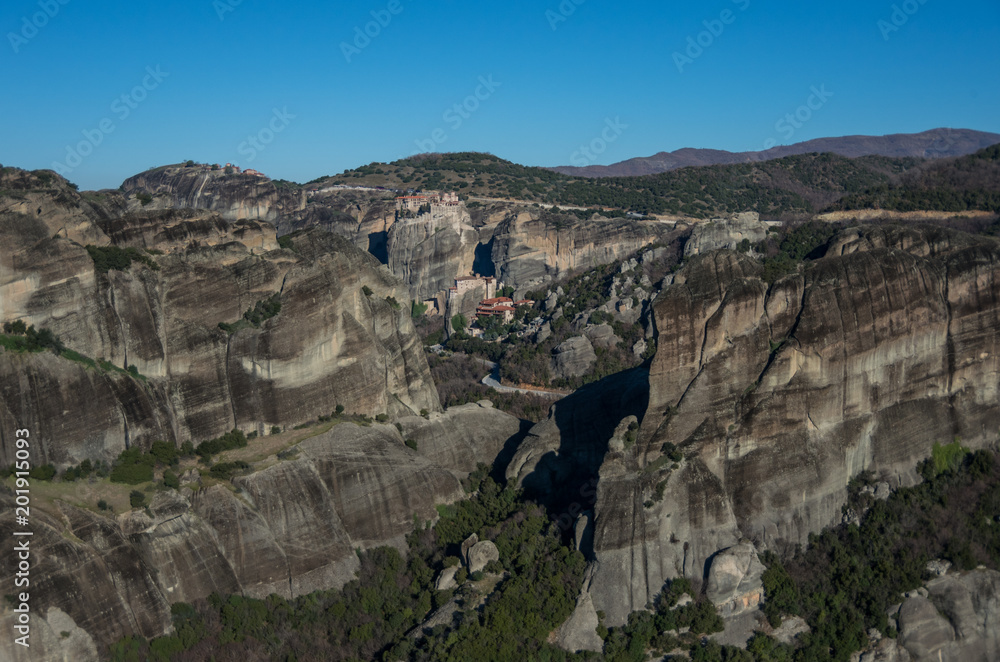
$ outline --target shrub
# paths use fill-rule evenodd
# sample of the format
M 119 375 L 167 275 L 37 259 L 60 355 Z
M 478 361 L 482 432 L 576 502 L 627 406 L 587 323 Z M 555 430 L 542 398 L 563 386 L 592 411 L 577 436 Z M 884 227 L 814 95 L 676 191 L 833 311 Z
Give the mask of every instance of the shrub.
M 247 310 L 243 315 L 243 319 L 255 327 L 258 327 L 265 321 L 276 316 L 281 311 L 280 293 L 276 293 L 268 298 L 257 302 L 253 308 Z
M 285 235 L 277 238 L 278 243 L 280 248 L 285 249 L 293 249 L 294 245 L 294 242 L 291 236 Z
M 932 449 L 932 460 L 936 476 L 946 471 L 957 469 L 966 455 L 970 452 L 969 449 L 962 447 L 957 438 L 954 442 L 946 445 L 935 443 Z
M 405 445 L 410 448 L 414 450 L 418 450 L 418 445 L 416 441 L 410 438 L 409 438 L 405 440 Z
M 156 460 L 152 455 L 141 453 L 140 448 L 134 447 L 121 452 L 111 472 L 110 478 L 111 482 L 134 485 L 153 480 L 153 470 Z
M 132 508 L 141 508 L 146 506 L 146 498 L 144 493 L 135 489 L 130 492 L 130 504 Z
M 273 426 L 272 426 L 270 430 L 270 434 L 273 435 L 280 434 L 282 430 L 279 426 L 275 425 Z
M 178 456 L 178 452 L 175 446 L 169 442 L 159 440 L 153 442 L 151 446 L 150 453 L 159 463 L 166 465 L 171 464 Z
M 153 270 L 159 270 L 159 266 L 147 255 L 132 247 L 123 248 L 111 245 L 100 247 L 87 244 L 86 248 L 95 265 L 95 271 L 100 274 L 106 273 L 111 270 L 125 271 L 131 266 L 132 262 L 141 262 Z
M 29 472 L 29 477 L 36 480 L 49 481 L 56 476 L 56 468 L 51 464 L 45 464 L 31 468 Z
M 163 483 L 165 487 L 173 489 L 180 489 L 180 484 L 178 476 L 172 471 L 168 469 L 163 472 Z
M 387 422 L 389 419 L 388 415 L 383 413 L 379 413 L 381 414 L 377 414 L 375 418 L 376 422 L 383 423 Z
M 373 293 L 373 292 L 369 286 L 365 285 L 361 288 L 363 293 L 366 297 L 370 297 Z
M 100 499 L 97 503 L 97 505 L 98 509 L 102 511 L 106 511 L 110 509 L 109 505 L 104 499 Z
M 244 461 L 236 461 L 234 462 L 226 462 L 217 464 L 211 467 L 210 473 L 214 477 L 227 480 L 236 474 L 250 469 L 250 465 Z

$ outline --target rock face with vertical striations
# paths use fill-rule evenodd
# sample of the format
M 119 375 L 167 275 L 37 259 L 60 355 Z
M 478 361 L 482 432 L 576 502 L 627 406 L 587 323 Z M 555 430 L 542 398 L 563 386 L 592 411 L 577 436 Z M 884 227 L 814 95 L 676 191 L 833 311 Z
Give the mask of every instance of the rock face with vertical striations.
M 273 426 L 293 425 L 330 413 L 338 403 L 349 412 L 402 414 L 441 409 L 407 306 L 409 292 L 370 256 L 339 237 L 314 229 L 296 237 L 293 249 L 279 249 L 272 225 L 256 221 L 229 222 L 219 216 L 181 212 L 135 212 L 113 217 L 96 212 L 56 180 L 66 191 L 29 190 L 30 195 L 69 200 L 61 214 L 26 215 L 10 212 L 0 214 L 0 238 L 8 248 L 0 257 L 0 322 L 18 320 L 55 332 L 67 347 L 88 359 L 72 360 L 50 353 L 0 352 L 0 421 L 30 425 L 45 442 L 32 447 L 33 461 L 64 466 L 87 459 L 111 461 L 129 444 L 146 445 L 156 438 L 197 443 L 235 428 L 263 433 Z M 70 227 L 77 238 L 97 245 L 136 248 L 139 259 L 124 269 L 99 273 L 85 248 L 58 229 Z M 261 303 L 274 300 L 282 306 L 277 315 L 251 323 L 242 318 Z M 0 463 L 11 462 L 10 446 L 0 446 Z
M 724 250 L 693 257 L 654 302 L 658 350 L 649 367 L 648 398 L 636 444 L 607 445 L 599 471 L 593 528 L 595 572 L 589 589 L 596 609 L 606 612 L 608 624 L 619 624 L 654 597 L 671 577 L 704 577 L 711 555 L 749 539 L 760 549 L 805 542 L 809 534 L 839 520 L 849 479 L 864 470 L 872 470 L 892 487 L 915 482 L 915 463 L 929 455 L 933 444 L 959 437 L 972 448 L 991 443 L 1000 424 L 997 374 L 1000 369 L 1000 245 L 996 240 L 943 229 L 885 227 L 848 228 L 831 241 L 824 257 L 770 285 L 762 280 L 762 265 L 750 256 Z M 548 443 L 533 430 L 509 471 L 525 485 L 544 484 L 555 494 L 579 484 L 580 474 L 570 455 L 542 458 L 545 450 L 600 448 L 565 423 Z M 561 402 L 549 420 L 536 426 L 540 433 L 560 416 Z M 621 388 L 608 385 L 590 385 L 611 395 Z M 680 458 L 671 460 L 669 443 L 678 448 Z
M 500 280 L 518 289 L 539 287 L 547 283 L 596 266 L 613 262 L 666 237 L 674 228 L 663 224 L 597 216 L 584 220 L 572 215 L 528 210 L 510 214 L 495 228 L 492 257 Z
M 411 219 L 401 219 L 392 226 L 388 233 L 387 248 L 389 269 L 409 286 L 414 298 L 421 300 L 435 296 L 454 285 L 454 279 L 459 276 L 467 276 L 472 273 L 476 247 L 479 242 L 479 232 L 470 224 L 471 219 L 463 206 L 453 207 L 435 207 L 433 213 L 426 213 Z
M 204 164 L 185 165 L 181 164 L 156 168 L 125 179 L 120 190 L 129 197 L 151 196 L 145 206 L 149 209 L 198 209 L 217 213 L 226 220 L 253 219 L 274 222 L 281 216 L 303 209 L 305 205 L 305 192 L 297 188 L 280 188 L 267 177 L 230 172 L 223 168 L 215 170 Z

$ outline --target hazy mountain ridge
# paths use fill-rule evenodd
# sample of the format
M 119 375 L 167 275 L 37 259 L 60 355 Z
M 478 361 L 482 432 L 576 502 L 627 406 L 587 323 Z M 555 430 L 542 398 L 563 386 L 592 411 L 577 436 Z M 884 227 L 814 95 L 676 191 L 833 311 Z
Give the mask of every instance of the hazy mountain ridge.
M 755 162 L 814 152 L 830 152 L 851 158 L 872 155 L 900 158 L 945 158 L 965 155 L 1000 142 L 1000 134 L 964 129 L 940 128 L 913 134 L 893 134 L 881 136 L 858 135 L 821 138 L 759 151 L 742 152 L 697 148 L 684 148 L 669 152 L 660 152 L 648 157 L 636 157 L 606 166 L 558 166 L 550 169 L 569 176 L 594 178 L 650 175 L 690 166 L 718 165 Z

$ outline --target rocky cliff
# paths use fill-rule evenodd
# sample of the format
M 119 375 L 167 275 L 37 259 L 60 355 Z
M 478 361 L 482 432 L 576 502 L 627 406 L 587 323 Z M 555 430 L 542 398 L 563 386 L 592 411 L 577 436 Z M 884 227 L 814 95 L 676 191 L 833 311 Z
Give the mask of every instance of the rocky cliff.
M 305 208 L 305 192 L 296 185 L 280 187 L 266 177 L 229 172 L 224 169 L 212 170 L 208 165 L 194 164 L 189 166 L 183 165 L 163 166 L 136 175 L 125 180 L 119 189 L 128 197 L 142 204 L 141 199 L 147 199 L 144 206 L 148 209 L 195 209 L 216 212 L 226 220 L 253 219 L 274 222 L 280 217 Z
M 103 217 L 81 204 L 60 215 L 5 213 L 0 216 L 0 236 L 7 248 L 0 257 L 0 322 L 19 320 L 55 332 L 77 355 L 76 360 L 48 353 L 0 352 L 0 417 L 7 432 L 0 432 L 0 465 L 12 461 L 10 431 L 15 425 L 32 427 L 46 443 L 33 446 L 35 463 L 74 464 L 86 458 L 110 460 L 130 444 L 146 445 L 156 438 L 178 441 L 210 439 L 234 427 L 264 433 L 274 425 L 297 424 L 331 412 L 338 403 L 349 412 L 402 414 L 439 410 L 436 392 L 406 306 L 409 291 L 371 257 L 337 236 L 314 230 L 296 237 L 293 248 L 278 249 L 273 226 L 257 221 L 228 221 L 216 215 L 186 211 L 136 212 Z M 100 272 L 86 249 L 58 228 L 72 228 L 71 235 L 98 245 L 151 249 L 125 269 Z M 278 315 L 251 323 L 242 318 L 264 300 L 281 302 Z M 66 190 L 47 198 L 72 197 Z
M 401 219 L 392 226 L 388 233 L 387 243 L 388 265 L 391 272 L 408 284 L 414 298 L 421 300 L 432 297 L 454 285 L 454 278 L 471 275 L 475 258 L 475 251 L 479 241 L 479 233 L 470 223 L 470 217 L 463 207 L 434 207 L 434 213 L 423 214 L 413 219 Z
M 584 221 L 575 216 L 530 210 L 510 214 L 497 226 L 493 236 L 492 258 L 500 281 L 520 289 L 537 287 L 575 272 L 621 259 L 662 238 L 672 230 L 672 226 L 656 223 L 595 216 Z
M 1000 419 L 997 403 L 998 339 L 995 330 L 1000 314 L 1000 245 L 994 240 L 933 228 L 868 227 L 845 230 L 831 242 L 825 257 L 771 285 L 762 280 L 759 261 L 727 250 L 694 257 L 654 302 L 658 350 L 650 366 L 648 401 L 635 442 L 610 444 L 600 466 L 593 530 L 595 572 L 589 588 L 596 609 L 605 611 L 610 623 L 622 623 L 630 611 L 643 607 L 671 577 L 705 577 L 706 561 L 716 552 L 750 538 L 760 549 L 805 542 L 807 534 L 839 520 L 849 478 L 870 469 L 893 485 L 913 483 L 915 462 L 929 455 L 932 444 L 960 436 L 965 444 L 976 448 L 994 440 Z M 511 471 L 531 484 L 531 462 Z M 561 447 L 577 447 L 574 439 L 561 439 Z
M 420 453 L 407 447 L 395 426 L 362 427 L 346 422 L 287 449 L 260 462 L 255 472 L 223 483 L 157 492 L 147 513 L 132 511 L 112 519 L 87 510 L 91 503 L 74 504 L 74 496 L 55 503 L 53 512 L 35 509 L 31 546 L 36 564 L 31 571 L 31 606 L 35 621 L 30 659 L 95 660 L 97 652 L 129 633 L 151 638 L 170 631 L 170 603 L 203 599 L 213 592 L 263 598 L 273 593 L 290 598 L 321 589 L 338 587 L 353 577 L 358 561 L 355 550 L 390 544 L 405 550 L 405 535 L 412 530 L 414 519 L 436 519 L 435 505 L 451 502 L 465 495 L 459 479 L 466 475 L 462 449 L 475 449 L 471 458 L 490 463 L 519 430 L 518 420 L 483 403 L 407 421 L 407 433 L 421 439 L 433 439 L 436 447 Z M 0 494 L 0 530 L 6 540 L 15 528 L 12 495 Z M 0 645 L 0 658 L 12 660 L 29 660 L 8 636 Z M 14 575 L 12 554 L 0 560 L 5 577 Z M 6 607 L 0 618 L 8 632 L 14 616 Z

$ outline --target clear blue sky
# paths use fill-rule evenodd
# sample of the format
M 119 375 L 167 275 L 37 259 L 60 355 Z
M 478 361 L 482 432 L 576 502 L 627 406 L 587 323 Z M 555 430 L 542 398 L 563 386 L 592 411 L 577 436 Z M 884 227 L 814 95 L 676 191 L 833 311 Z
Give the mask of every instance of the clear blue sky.
M 1000 3 L 994 0 L 949 3 L 938 0 L 901 2 L 893 24 L 893 2 L 849 0 L 834 2 L 723 0 L 696 3 L 589 0 L 556 0 L 485 2 L 378 0 L 359 2 L 278 2 L 274 0 L 176 0 L 169 2 L 114 2 L 98 0 L 5 0 L 0 9 L 0 68 L 4 92 L 0 99 L 0 163 L 27 168 L 50 168 L 58 161 L 82 188 L 116 187 L 124 178 L 152 166 L 181 161 L 232 162 L 300 182 L 374 161 L 391 161 L 432 145 L 436 151 L 484 150 L 523 164 L 607 163 L 684 147 L 709 147 L 736 151 L 761 149 L 769 139 L 784 144 L 825 136 L 914 132 L 942 126 L 1000 132 Z M 798 127 L 775 124 L 810 100 L 812 86 L 829 93 Z M 377 35 L 345 55 L 344 49 L 373 18 L 373 10 L 388 25 L 367 27 Z M 601 137 L 611 138 L 602 153 L 580 157 L 579 148 Z M 686 50 L 700 34 L 704 48 Z

